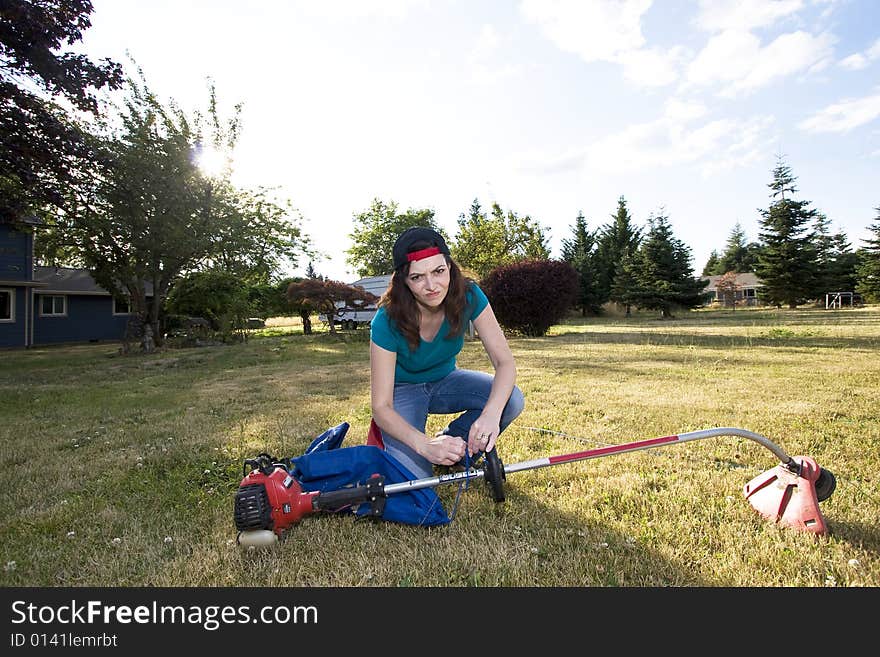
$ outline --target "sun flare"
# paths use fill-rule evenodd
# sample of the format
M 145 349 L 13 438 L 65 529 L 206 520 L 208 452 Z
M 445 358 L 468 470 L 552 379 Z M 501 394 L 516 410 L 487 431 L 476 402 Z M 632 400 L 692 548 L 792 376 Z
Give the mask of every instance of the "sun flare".
M 200 170 L 209 176 L 216 177 L 222 174 L 228 165 L 228 158 L 226 154 L 212 146 L 205 146 L 198 151 L 196 158 L 196 163 Z

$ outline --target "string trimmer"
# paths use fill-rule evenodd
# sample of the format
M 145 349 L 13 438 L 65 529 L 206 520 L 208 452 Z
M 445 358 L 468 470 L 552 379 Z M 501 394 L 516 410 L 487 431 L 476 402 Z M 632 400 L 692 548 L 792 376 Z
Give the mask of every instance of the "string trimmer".
M 358 484 L 331 491 L 304 491 L 292 474 L 289 460 L 278 460 L 265 453 L 244 462 L 245 473 L 235 497 L 234 518 L 241 547 L 261 547 L 275 544 L 288 530 L 305 516 L 321 512 L 334 512 L 350 507 L 369 504 L 369 516 L 381 517 L 387 497 L 398 493 L 483 478 L 493 501 L 505 501 L 504 483 L 508 474 L 524 471 L 720 436 L 736 436 L 754 441 L 770 450 L 779 461 L 779 465 L 755 477 L 744 486 L 743 493 L 754 509 L 771 522 L 798 530 L 824 535 L 829 530 L 817 505 L 831 496 L 836 486 L 836 479 L 830 471 L 819 467 L 814 459 L 804 456 L 792 457 L 764 436 L 739 428 L 713 428 L 536 459 L 504 465 L 494 449 L 483 456 L 482 467 L 385 485 L 383 476 L 375 475 Z

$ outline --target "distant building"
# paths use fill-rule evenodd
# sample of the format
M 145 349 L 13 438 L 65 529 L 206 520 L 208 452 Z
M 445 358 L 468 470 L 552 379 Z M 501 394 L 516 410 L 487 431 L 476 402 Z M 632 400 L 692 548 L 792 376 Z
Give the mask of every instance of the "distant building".
M 131 315 L 126 301 L 114 298 L 108 291 L 98 285 L 87 270 L 34 266 L 33 230 L 26 225 L 0 223 L 0 347 L 20 347 L 75 342 L 120 341 L 124 338 Z
M 760 279 L 754 273 L 749 272 L 745 273 L 736 273 L 736 280 L 735 299 L 737 305 L 754 306 L 760 304 L 759 299 L 759 293 L 763 285 Z M 708 304 L 719 304 L 731 305 L 729 300 L 722 299 L 717 288 L 718 281 L 722 278 L 722 275 L 703 276 L 700 280 L 707 280 L 709 283 L 704 292 L 708 295 L 709 300 Z

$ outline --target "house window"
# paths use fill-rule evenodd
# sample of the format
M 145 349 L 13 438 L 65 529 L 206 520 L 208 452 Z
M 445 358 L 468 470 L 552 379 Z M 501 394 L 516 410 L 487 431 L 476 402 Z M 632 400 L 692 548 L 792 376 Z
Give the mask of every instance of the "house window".
M 0 289 L 0 322 L 15 322 L 14 305 L 14 291 L 10 289 Z
M 756 290 L 753 288 L 746 288 L 744 292 L 745 297 L 750 298 L 755 298 L 756 296 Z
M 62 316 L 66 315 L 66 296 L 60 295 L 40 295 L 40 316 Z
M 126 315 L 131 313 L 130 308 L 128 300 L 120 300 L 114 297 L 113 302 L 113 315 Z

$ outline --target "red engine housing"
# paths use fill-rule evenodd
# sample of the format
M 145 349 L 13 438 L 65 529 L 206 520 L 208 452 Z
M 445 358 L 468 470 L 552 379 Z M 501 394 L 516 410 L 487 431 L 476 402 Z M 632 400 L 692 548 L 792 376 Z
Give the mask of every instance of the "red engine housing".
M 284 531 L 297 522 L 304 516 L 315 512 L 313 501 L 319 492 L 304 492 L 298 482 L 283 467 L 277 466 L 268 474 L 256 469 L 247 475 L 241 480 L 235 502 L 235 522 L 239 531 L 270 529 L 280 537 Z

